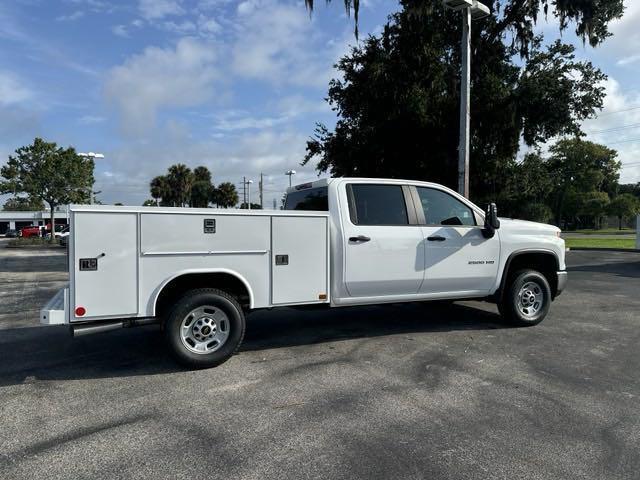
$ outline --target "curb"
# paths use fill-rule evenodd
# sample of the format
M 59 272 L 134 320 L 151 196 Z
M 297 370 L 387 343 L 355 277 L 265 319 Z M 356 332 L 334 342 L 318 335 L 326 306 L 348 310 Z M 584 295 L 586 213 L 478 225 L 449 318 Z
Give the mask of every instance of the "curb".
M 568 251 L 602 251 L 617 252 L 621 252 L 640 253 L 640 249 L 616 248 L 592 247 L 569 247 L 565 249 Z

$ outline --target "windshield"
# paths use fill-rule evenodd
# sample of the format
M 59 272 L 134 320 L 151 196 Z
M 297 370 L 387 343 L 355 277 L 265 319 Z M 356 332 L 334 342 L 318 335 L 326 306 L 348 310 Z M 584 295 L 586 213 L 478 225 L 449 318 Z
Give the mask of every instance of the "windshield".
M 284 210 L 300 210 L 323 211 L 328 211 L 328 187 L 318 187 L 289 193 L 286 198 Z

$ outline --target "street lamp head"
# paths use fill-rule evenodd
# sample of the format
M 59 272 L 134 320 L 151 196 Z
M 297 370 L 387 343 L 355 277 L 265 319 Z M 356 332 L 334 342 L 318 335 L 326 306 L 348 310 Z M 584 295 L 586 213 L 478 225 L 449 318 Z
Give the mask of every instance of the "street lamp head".
M 473 5 L 473 0 L 443 0 L 443 3 L 446 8 L 457 11 L 462 10 L 466 8 L 471 8 Z
M 285 171 L 285 175 L 295 175 L 296 173 L 296 171 L 294 170 L 290 170 L 286 172 Z
M 473 5 L 471 8 L 471 14 L 472 20 L 478 20 L 486 17 L 490 15 L 490 11 L 489 7 L 480 2 L 476 0 L 473 0 Z

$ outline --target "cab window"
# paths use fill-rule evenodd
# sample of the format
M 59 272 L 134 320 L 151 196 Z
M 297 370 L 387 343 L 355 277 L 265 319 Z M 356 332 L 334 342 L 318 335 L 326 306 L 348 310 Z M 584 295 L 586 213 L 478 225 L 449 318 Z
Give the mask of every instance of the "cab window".
M 425 216 L 426 224 L 431 225 L 466 226 L 472 226 L 476 225 L 475 218 L 471 209 L 462 202 L 445 192 L 436 189 L 424 187 L 416 187 Z
M 349 204 L 351 221 L 356 225 L 409 225 L 406 205 L 402 187 L 397 185 L 349 184 L 350 196 Z

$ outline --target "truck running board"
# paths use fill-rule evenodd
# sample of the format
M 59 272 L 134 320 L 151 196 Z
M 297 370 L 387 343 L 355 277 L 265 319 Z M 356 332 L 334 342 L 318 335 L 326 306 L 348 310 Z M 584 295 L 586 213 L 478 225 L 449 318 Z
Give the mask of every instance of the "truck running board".
M 86 335 L 105 332 L 122 328 L 128 328 L 159 323 L 159 319 L 152 317 L 147 318 L 125 319 L 122 320 L 105 322 L 98 322 L 85 324 L 71 325 L 71 331 L 73 338 Z

